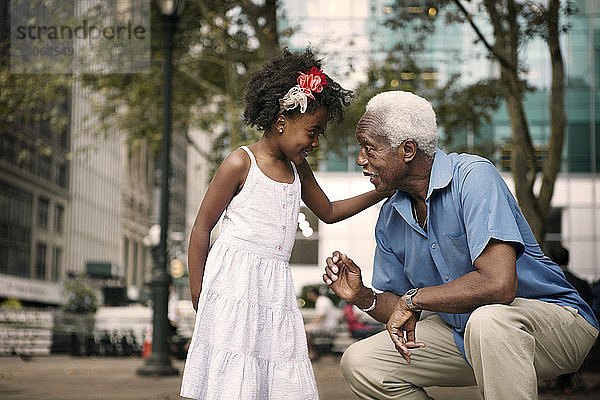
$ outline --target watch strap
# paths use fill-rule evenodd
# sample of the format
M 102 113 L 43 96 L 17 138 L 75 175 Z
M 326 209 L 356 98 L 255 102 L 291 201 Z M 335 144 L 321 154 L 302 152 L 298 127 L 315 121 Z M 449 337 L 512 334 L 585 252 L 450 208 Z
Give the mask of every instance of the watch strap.
M 412 300 L 412 297 L 417 293 L 419 289 L 418 288 L 414 288 L 407 291 L 404 296 L 405 302 L 408 309 L 412 311 L 417 312 L 421 311 L 421 309 L 414 304 Z

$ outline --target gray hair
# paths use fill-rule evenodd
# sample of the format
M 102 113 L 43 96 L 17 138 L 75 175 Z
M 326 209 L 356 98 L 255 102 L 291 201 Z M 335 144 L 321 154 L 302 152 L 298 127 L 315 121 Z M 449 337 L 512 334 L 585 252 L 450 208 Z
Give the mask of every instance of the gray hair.
M 404 91 L 388 91 L 379 94 L 370 99 L 366 107 L 366 112 L 375 114 L 382 121 L 382 125 L 378 127 L 378 131 L 382 136 L 387 137 L 392 147 L 396 149 L 404 140 L 413 139 L 421 151 L 432 159 L 437 149 L 438 136 L 435 113 L 431 105 L 427 100 L 412 93 Z

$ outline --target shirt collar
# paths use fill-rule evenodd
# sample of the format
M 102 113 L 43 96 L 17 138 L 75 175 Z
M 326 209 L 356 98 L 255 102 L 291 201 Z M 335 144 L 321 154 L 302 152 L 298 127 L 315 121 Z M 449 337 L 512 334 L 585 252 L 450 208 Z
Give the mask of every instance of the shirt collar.
M 453 172 L 452 161 L 451 157 L 441 150 L 437 148 L 430 173 L 430 179 L 427 197 L 428 200 L 434 190 L 446 187 L 451 181 Z M 391 204 L 396 211 L 402 216 L 409 225 L 422 234 L 426 233 L 414 222 L 410 200 L 408 193 L 399 190 L 391 197 Z
M 453 174 L 452 159 L 445 152 L 438 148 L 435 153 L 432 168 L 430 174 L 430 180 L 427 195 L 427 199 L 432 195 L 433 190 L 445 188 L 450 183 Z

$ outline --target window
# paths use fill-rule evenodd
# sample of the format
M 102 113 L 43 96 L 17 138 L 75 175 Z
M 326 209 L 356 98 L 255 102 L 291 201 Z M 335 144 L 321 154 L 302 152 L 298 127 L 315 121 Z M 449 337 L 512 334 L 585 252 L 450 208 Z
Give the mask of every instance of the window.
M 290 259 L 290 264 L 313 265 L 318 265 L 318 218 L 306 207 L 302 206 L 300 212 L 294 247 Z
M 38 175 L 43 178 L 47 180 L 51 180 L 52 172 L 51 168 L 52 160 L 50 156 L 45 154 L 40 154 L 39 157 Z
M 133 251 L 132 257 L 133 255 L 132 268 L 132 282 L 130 282 L 134 285 L 137 285 L 138 281 L 137 277 L 138 273 L 138 243 L 135 241 L 132 242 L 133 246 L 132 253 Z
M 31 272 L 30 268 L 31 266 L 30 255 L 30 251 L 29 247 L 25 247 L 21 248 L 16 248 L 15 253 L 16 262 L 13 266 L 13 268 L 9 268 L 9 274 L 13 275 L 27 278 L 31 276 Z
M 38 226 L 44 229 L 47 229 L 48 225 L 48 216 L 49 200 L 45 198 L 41 197 L 38 200 Z
M 35 272 L 34 279 L 39 279 L 44 280 L 46 272 L 46 243 L 38 243 L 36 250 L 36 257 Z
M 54 231 L 58 233 L 64 232 L 63 231 L 64 207 L 62 205 L 56 205 L 55 207 L 54 220 Z
M 123 255 L 124 275 L 126 282 L 128 278 L 129 262 L 129 239 L 125 237 L 124 239 L 123 246 Z
M 64 188 L 66 188 L 68 184 L 67 173 L 67 162 L 65 161 L 57 161 L 55 169 L 55 183 L 60 186 Z
M 56 247 L 54 248 L 53 249 L 53 257 L 52 255 L 53 261 L 51 279 L 54 281 L 58 281 L 61 275 L 62 267 L 62 257 L 63 253 L 61 248 Z
M 5 245 L 0 245 L 0 273 L 7 274 L 9 271 L 9 247 Z

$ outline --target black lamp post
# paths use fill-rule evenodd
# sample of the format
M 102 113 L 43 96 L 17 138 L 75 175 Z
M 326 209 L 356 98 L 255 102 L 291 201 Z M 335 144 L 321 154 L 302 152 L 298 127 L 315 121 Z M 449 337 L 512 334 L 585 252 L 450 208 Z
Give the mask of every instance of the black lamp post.
M 167 237 L 169 222 L 169 188 L 171 133 L 171 95 L 173 38 L 179 17 L 184 7 L 185 0 L 156 0 L 159 9 L 163 36 L 163 71 L 164 75 L 163 102 L 162 151 L 160 161 L 161 168 L 160 207 L 160 240 L 158 246 L 152 249 L 154 264 L 152 275 L 153 324 L 152 347 L 152 352 L 143 366 L 137 370 L 137 375 L 178 375 L 178 370 L 173 367 L 169 358 L 167 341 L 168 329 L 167 311 L 168 307 L 169 289 L 171 278 L 167 270 Z

